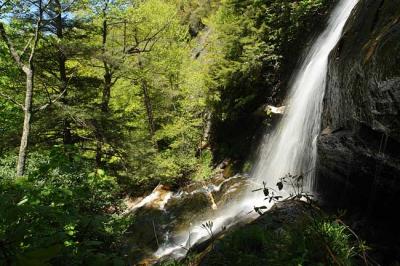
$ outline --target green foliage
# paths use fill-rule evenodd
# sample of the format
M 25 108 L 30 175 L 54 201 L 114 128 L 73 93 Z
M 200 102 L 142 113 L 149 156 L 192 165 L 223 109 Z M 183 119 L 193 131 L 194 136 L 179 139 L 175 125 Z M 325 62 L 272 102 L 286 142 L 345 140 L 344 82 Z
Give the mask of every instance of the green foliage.
M 24 99 L 24 76 L 15 64 L 4 41 L 0 41 L 0 154 L 0 264 L 26 265 L 121 265 L 125 251 L 123 237 L 130 221 L 129 217 L 119 215 L 123 207 L 120 200 L 123 193 L 141 193 L 159 183 L 178 183 L 193 179 L 200 180 L 211 176 L 215 152 L 209 148 L 210 135 L 208 131 L 210 116 L 214 121 L 212 139 L 217 149 L 217 156 L 246 156 L 253 123 L 249 116 L 282 82 L 282 76 L 294 63 L 297 54 L 292 47 L 303 39 L 323 17 L 331 1 L 327 0 L 274 1 L 202 0 L 146 0 L 140 1 L 60 0 L 60 10 L 55 1 L 48 2 L 33 63 L 35 68 L 33 106 L 26 177 L 16 178 L 14 172 L 23 119 L 23 113 L 20 105 Z M 37 9 L 25 1 L 5 1 L 1 7 L 0 16 L 20 55 L 34 32 L 34 19 Z M 332 238 L 335 228 L 326 227 L 328 241 L 345 241 L 339 237 Z M 267 236 L 259 234 L 253 245 L 263 246 Z M 341 256 L 344 246 L 333 250 Z M 59 10 L 63 11 L 60 22 L 56 20 Z M 254 261 L 250 254 L 247 261 Z
M 29 146 L 47 149 L 54 145 L 62 146 L 69 159 L 77 153 L 92 163 L 92 167 L 103 168 L 116 177 L 128 187 L 137 187 L 146 182 L 150 187 L 160 181 L 173 183 L 194 177 L 201 178 L 209 172 L 203 159 L 197 156 L 198 148 L 203 132 L 208 90 L 204 81 L 204 65 L 193 58 L 191 53 L 192 45 L 185 16 L 195 10 L 205 7 L 208 2 L 200 3 L 152 0 L 140 1 L 134 4 L 129 1 L 107 1 L 59 1 L 65 9 L 61 26 L 62 36 L 55 20 L 45 21 L 35 60 L 35 90 L 33 104 L 35 109 L 45 106 L 41 111 L 33 113 L 32 128 L 29 138 Z M 0 150 L 17 150 L 22 124 L 22 113 L 19 107 L 0 96 L 0 115 L 2 139 Z M 23 95 L 15 92 L 15 87 L 23 87 L 23 82 L 17 78 L 21 74 L 12 67 L 13 63 L 5 44 L 0 42 L 0 68 L 8 70 L 0 78 L 0 91 L 17 101 L 23 102 Z M 46 8 L 49 16 L 56 17 L 57 7 L 54 2 Z M 17 18 L 11 22 L 16 31 L 27 23 Z M 14 41 L 20 46 L 25 43 L 10 29 Z M 110 87 L 110 100 L 104 100 L 106 82 Z M 60 56 L 65 59 L 65 77 L 61 75 L 62 63 Z M 143 84 L 147 85 L 148 99 L 144 100 Z M 152 107 L 151 114 L 146 111 L 146 103 Z M 154 132 L 149 132 L 150 120 L 154 127 Z M 199 12 L 204 16 L 211 10 L 209 5 L 206 12 Z M 107 74 L 111 79 L 107 83 Z
M 209 56 L 211 63 L 209 72 L 210 80 L 209 86 L 213 94 L 210 99 L 214 107 L 214 143 L 217 147 L 217 155 L 222 158 L 226 156 L 243 159 L 243 154 L 248 154 L 250 145 L 248 136 L 252 136 L 260 123 L 250 115 L 270 97 L 285 92 L 289 74 L 294 67 L 300 54 L 301 49 L 315 30 L 317 24 L 321 24 L 329 7 L 334 2 L 330 0 L 304 0 L 248 1 L 226 0 L 221 2 L 219 9 L 206 23 L 212 30 L 211 44 L 209 50 Z
M 202 152 L 200 156 L 199 161 L 198 167 L 194 179 L 199 180 L 201 180 L 212 177 L 213 172 L 212 167 L 212 163 L 213 157 L 211 151 L 207 150 L 206 150 Z
M 157 42 L 153 44 L 150 51 L 128 59 L 124 70 L 134 82 L 122 81 L 115 84 L 111 103 L 115 112 L 123 117 L 127 117 L 123 135 L 127 142 L 123 144 L 129 168 L 134 170 L 130 177 L 137 182 L 172 182 L 200 175 L 198 170 L 203 160 L 196 157 L 196 151 L 202 137 L 207 92 L 201 72 L 202 65 L 191 57 L 187 28 L 182 25 L 176 14 L 176 7 L 168 2 L 155 0 L 145 2 L 128 10 L 126 16 L 130 19 L 134 18 L 131 24 L 138 39 L 154 34 L 161 29 L 165 28 L 157 37 Z M 148 99 L 144 99 L 143 90 L 143 83 L 147 85 Z M 151 105 L 151 117 L 143 101 L 147 100 Z M 154 132 L 151 132 L 149 122 L 151 118 L 154 126 Z
M 225 238 L 215 243 L 215 247 L 211 254 L 207 259 L 207 263 L 214 265 L 354 265 L 354 259 L 357 253 L 357 244 L 345 226 L 338 223 L 334 220 L 326 217 L 322 217 L 312 218 L 310 217 L 296 223 L 287 225 L 282 228 L 275 231 L 270 230 L 259 225 L 250 225 L 236 231 L 229 235 Z
M 3 141 L 0 142 L 0 153 L 3 153 L 13 146 L 9 143 L 15 144 L 19 142 L 16 137 L 18 135 L 22 122 L 22 112 L 21 108 L 1 95 L 13 95 L 9 92 L 14 92 L 17 87 L 20 80 L 20 73 L 16 68 L 7 52 L 5 44 L 0 42 L 0 115 L 0 135 Z M 22 102 L 19 95 L 12 97 L 13 100 Z
M 281 82 L 281 78 L 292 45 L 301 39 L 323 15 L 331 1 L 326 0 L 300 1 L 205 1 L 148 0 L 135 3 L 128 1 L 92 1 L 59 1 L 66 11 L 61 22 L 62 35 L 55 20 L 44 21 L 34 62 L 35 66 L 34 110 L 47 106 L 33 115 L 29 145 L 48 149 L 54 145 L 62 145 L 65 153 L 72 158 L 76 152 L 92 162 L 93 167 L 104 168 L 127 186 L 146 183 L 152 185 L 161 181 L 173 183 L 193 178 L 206 178 L 211 174 L 210 165 L 221 157 L 244 157 L 255 123 L 249 116 Z M 18 148 L 22 119 L 20 107 L 0 96 L 0 130 L 3 140 L 0 144 L 0 151 L 12 151 Z M 0 92 L 22 104 L 23 99 L 21 74 L 10 57 L 5 44 L 0 42 Z M 17 33 L 22 30 L 27 37 L 32 36 L 32 25 L 22 18 L 9 9 L 14 18 L 4 22 L 18 50 L 23 49 L 26 40 Z M 218 157 L 210 159 L 208 151 L 203 151 L 203 134 L 210 112 L 214 121 L 212 138 Z M 46 16 L 56 17 L 58 7 L 53 3 L 47 7 Z M 109 97 L 105 90 L 109 85 Z
M 126 1 L 77 1 L 61 0 L 63 11 L 61 24 L 55 20 L 59 11 L 55 1 L 48 5 L 34 62 L 35 71 L 33 107 L 29 140 L 29 153 L 25 177 L 16 179 L 14 172 L 23 116 L 19 103 L 23 103 L 23 76 L 14 63 L 4 42 L 0 41 L 0 136 L 0 151 L 3 155 L 0 162 L 0 265 L 120 265 L 125 252 L 123 237 L 130 222 L 130 216 L 122 216 L 121 194 L 130 192 L 141 193 L 160 182 L 173 183 L 192 178 L 200 179 L 211 176 L 212 154 L 207 150 L 198 152 L 204 128 L 208 89 L 205 83 L 205 65 L 192 57 L 192 44 L 188 31 L 191 26 L 183 13 L 195 10 L 198 16 L 206 16 L 211 8 L 207 3 L 195 4 L 172 1 L 150 0 L 136 2 Z M 3 21 L 20 54 L 32 32 L 31 20 L 15 15 L 9 1 L 5 7 L 15 19 Z M 155 132 L 149 132 L 149 116 L 144 99 L 143 84 L 147 86 Z M 110 85 L 110 99 L 105 99 L 105 85 Z M 185 11 L 179 10 L 181 5 L 192 7 Z
M 73 164 L 55 149 L 51 154 L 47 155 L 32 154 L 29 163 L 30 173 L 25 177 L 16 179 L 7 170 L 11 166 L 9 157 L 1 161 L 0 191 L 0 230 L 1 247 L 0 260 L 4 263 L 14 263 L 18 265 L 45 265 L 49 263 L 57 265 L 123 265 L 122 256 L 118 249 L 121 248 L 121 237 L 128 225 L 129 217 L 118 216 L 118 210 L 121 206 L 117 196 L 119 189 L 114 177 L 108 176 L 102 169 L 90 174 L 85 168 L 85 161 L 76 157 Z

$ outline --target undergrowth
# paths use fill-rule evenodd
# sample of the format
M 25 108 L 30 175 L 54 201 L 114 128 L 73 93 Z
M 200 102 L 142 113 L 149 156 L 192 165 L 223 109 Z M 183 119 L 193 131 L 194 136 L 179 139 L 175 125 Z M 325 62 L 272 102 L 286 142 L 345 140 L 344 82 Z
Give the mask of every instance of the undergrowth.
M 192 265 L 274 265 L 278 266 L 287 265 L 341 265 L 346 266 L 363 264 L 370 265 L 367 259 L 366 252 L 368 248 L 350 228 L 341 221 L 340 217 L 333 217 L 327 215 L 317 207 L 316 202 L 312 199 L 312 195 L 303 191 L 303 175 L 295 176 L 290 174 L 279 180 L 276 190 L 263 184 L 264 187 L 253 191 L 262 191 L 267 201 L 277 201 L 281 199 L 279 192 L 286 184 L 292 192 L 283 202 L 298 202 L 301 212 L 294 221 L 280 220 L 278 215 L 263 213 L 267 206 L 255 207 L 255 211 L 261 215 L 260 220 L 232 231 L 222 238 L 215 237 L 209 249 L 204 252 L 190 252 L 188 257 L 180 261 L 166 261 L 159 264 L 165 266 Z
M 216 240 L 211 251 L 202 258 L 204 254 L 192 254 L 187 258 L 181 261 L 167 261 L 159 264 L 163 266 L 196 265 L 274 265 L 278 266 L 285 265 L 342 265 L 346 266 L 355 265 L 365 251 L 365 245 L 359 242 L 346 226 L 336 219 L 331 217 L 323 216 L 316 217 L 306 216 L 295 223 L 284 225 L 275 230 L 270 230 L 258 224 L 251 224 L 234 231 L 222 239 Z

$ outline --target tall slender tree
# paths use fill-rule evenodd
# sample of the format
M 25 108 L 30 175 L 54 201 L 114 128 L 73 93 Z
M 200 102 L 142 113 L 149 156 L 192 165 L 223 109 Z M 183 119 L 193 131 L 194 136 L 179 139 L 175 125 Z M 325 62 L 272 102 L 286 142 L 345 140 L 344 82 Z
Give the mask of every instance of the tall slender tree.
M 64 105 L 68 105 L 68 84 L 67 69 L 66 65 L 67 61 L 67 56 L 65 51 L 64 42 L 64 33 L 65 27 L 63 19 L 63 8 L 60 0 L 54 0 L 54 10 L 55 15 L 53 24 L 54 26 L 59 45 L 58 46 L 58 65 L 59 69 L 60 89 L 59 91 L 63 93 L 62 102 Z M 68 118 L 64 117 L 62 122 L 63 126 L 63 139 L 64 147 L 72 144 L 71 124 Z
M 32 111 L 32 106 L 34 87 L 34 60 L 40 36 L 40 32 L 43 22 L 43 14 L 48 5 L 52 1 L 35 0 L 37 1 L 29 1 L 18 3 L 23 6 L 22 10 L 31 10 L 33 19 L 31 23 L 31 28 L 33 32 L 30 33 L 31 36 L 21 52 L 17 50 L 17 46 L 9 35 L 3 22 L 0 21 L 0 36 L 7 46 L 10 54 L 15 62 L 25 75 L 26 79 L 25 83 L 25 100 L 21 107 L 24 113 L 24 119 L 18 158 L 16 172 L 17 176 L 23 176 L 25 170 L 27 153 L 29 136 L 30 132 Z M 10 5 L 17 4 L 12 1 L 4 3 Z M 19 42 L 18 46 L 21 46 Z

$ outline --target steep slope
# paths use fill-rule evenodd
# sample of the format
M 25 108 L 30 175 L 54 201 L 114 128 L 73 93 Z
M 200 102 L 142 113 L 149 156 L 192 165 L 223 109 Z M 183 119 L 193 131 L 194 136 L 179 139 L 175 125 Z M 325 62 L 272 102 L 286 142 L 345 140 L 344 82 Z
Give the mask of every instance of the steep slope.
M 322 133 L 318 142 L 319 159 L 318 164 L 318 190 L 325 202 L 334 207 L 342 207 L 354 210 L 375 225 L 380 225 L 370 232 L 372 238 L 377 238 L 380 228 L 388 233 L 382 233 L 383 243 L 399 244 L 399 230 L 395 226 L 399 221 L 394 218 L 399 207 L 396 206 L 400 199 L 400 35 L 400 0 L 361 0 L 346 26 L 342 39 L 332 52 L 330 58 L 322 122 Z

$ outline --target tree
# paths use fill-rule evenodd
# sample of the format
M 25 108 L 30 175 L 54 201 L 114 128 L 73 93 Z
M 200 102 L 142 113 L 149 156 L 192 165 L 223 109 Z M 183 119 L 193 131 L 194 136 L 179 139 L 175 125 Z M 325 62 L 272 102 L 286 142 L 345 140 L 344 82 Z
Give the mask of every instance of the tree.
M 77 45 L 82 39 L 77 33 L 83 27 L 73 13 L 82 1 L 70 0 L 53 0 L 49 3 L 46 13 L 46 22 L 41 29 L 42 35 L 41 44 L 37 50 L 37 59 L 35 63 L 37 89 L 36 102 L 41 102 L 45 101 L 52 104 L 45 104 L 41 111 L 47 110 L 34 120 L 43 125 L 42 130 L 42 134 L 37 134 L 33 133 L 37 142 L 43 141 L 52 142 L 53 145 L 61 142 L 66 153 L 69 154 L 72 146 L 77 140 L 73 135 L 73 119 L 71 116 L 71 108 L 73 100 L 75 74 L 76 68 L 70 66 L 70 62 L 85 48 Z M 53 100 L 54 97 L 59 99 L 56 104 Z M 47 132 L 50 128 L 51 132 Z
M 63 95 L 61 100 L 64 105 L 68 105 L 68 98 L 67 100 L 68 92 L 68 83 L 67 68 L 66 64 L 68 59 L 65 51 L 64 38 L 65 25 L 64 23 L 63 12 L 65 11 L 62 4 L 60 0 L 54 0 L 53 8 L 54 18 L 53 22 L 51 23 L 55 30 L 59 45 L 58 46 L 58 60 L 60 89 L 59 90 Z M 68 118 L 64 118 L 62 123 L 63 125 L 63 139 L 64 147 L 72 144 L 71 123 Z M 68 5 L 73 5 L 73 1 L 72 3 Z
M 37 20 L 37 0 L 33 1 L 19 1 L 15 8 L 9 3 L 6 17 L 3 21 L 6 34 L 19 51 L 23 48 L 22 38 L 33 35 L 36 28 L 38 39 L 31 64 L 34 68 L 34 108 L 30 108 L 35 118 L 30 125 L 29 142 L 30 151 L 56 150 L 61 146 L 72 162 L 77 152 L 99 169 L 111 169 L 117 174 L 162 178 L 188 177 L 196 171 L 198 160 L 196 153 L 202 138 L 205 114 L 207 90 L 203 78 L 205 62 L 199 62 L 192 54 L 193 47 L 185 20 L 179 10 L 177 1 L 146 0 L 134 4 L 128 0 L 45 0 L 41 23 L 38 30 L 32 22 Z M 8 84 L 0 89 L 2 94 L 13 97 L 4 98 L 17 106 L 22 94 L 12 90 L 10 84 L 22 82 L 8 74 L 0 81 Z M 2 63 L 6 64 L 12 57 L 8 55 Z M 20 59 L 28 60 L 26 54 Z M 4 42 L 1 52 L 6 47 Z
M 26 84 L 25 99 L 24 104 L 19 104 L 24 113 L 24 120 L 17 165 L 17 171 L 16 169 L 17 176 L 23 176 L 25 170 L 28 142 L 30 131 L 30 127 L 32 112 L 32 103 L 34 87 L 34 60 L 40 36 L 40 31 L 43 21 L 43 13 L 48 4 L 43 2 L 42 0 L 36 0 L 38 1 L 33 1 L 26 4 L 25 8 L 30 8 L 34 14 L 34 23 L 32 36 L 23 48 L 22 52 L 18 52 L 15 43 L 9 36 L 5 28 L 4 23 L 0 21 L 0 35 L 7 46 L 10 54 L 17 65 L 22 70 L 26 77 L 25 86 Z M 25 55 L 25 54 L 27 54 L 27 59 Z M 9 99 L 13 101 L 12 98 Z

